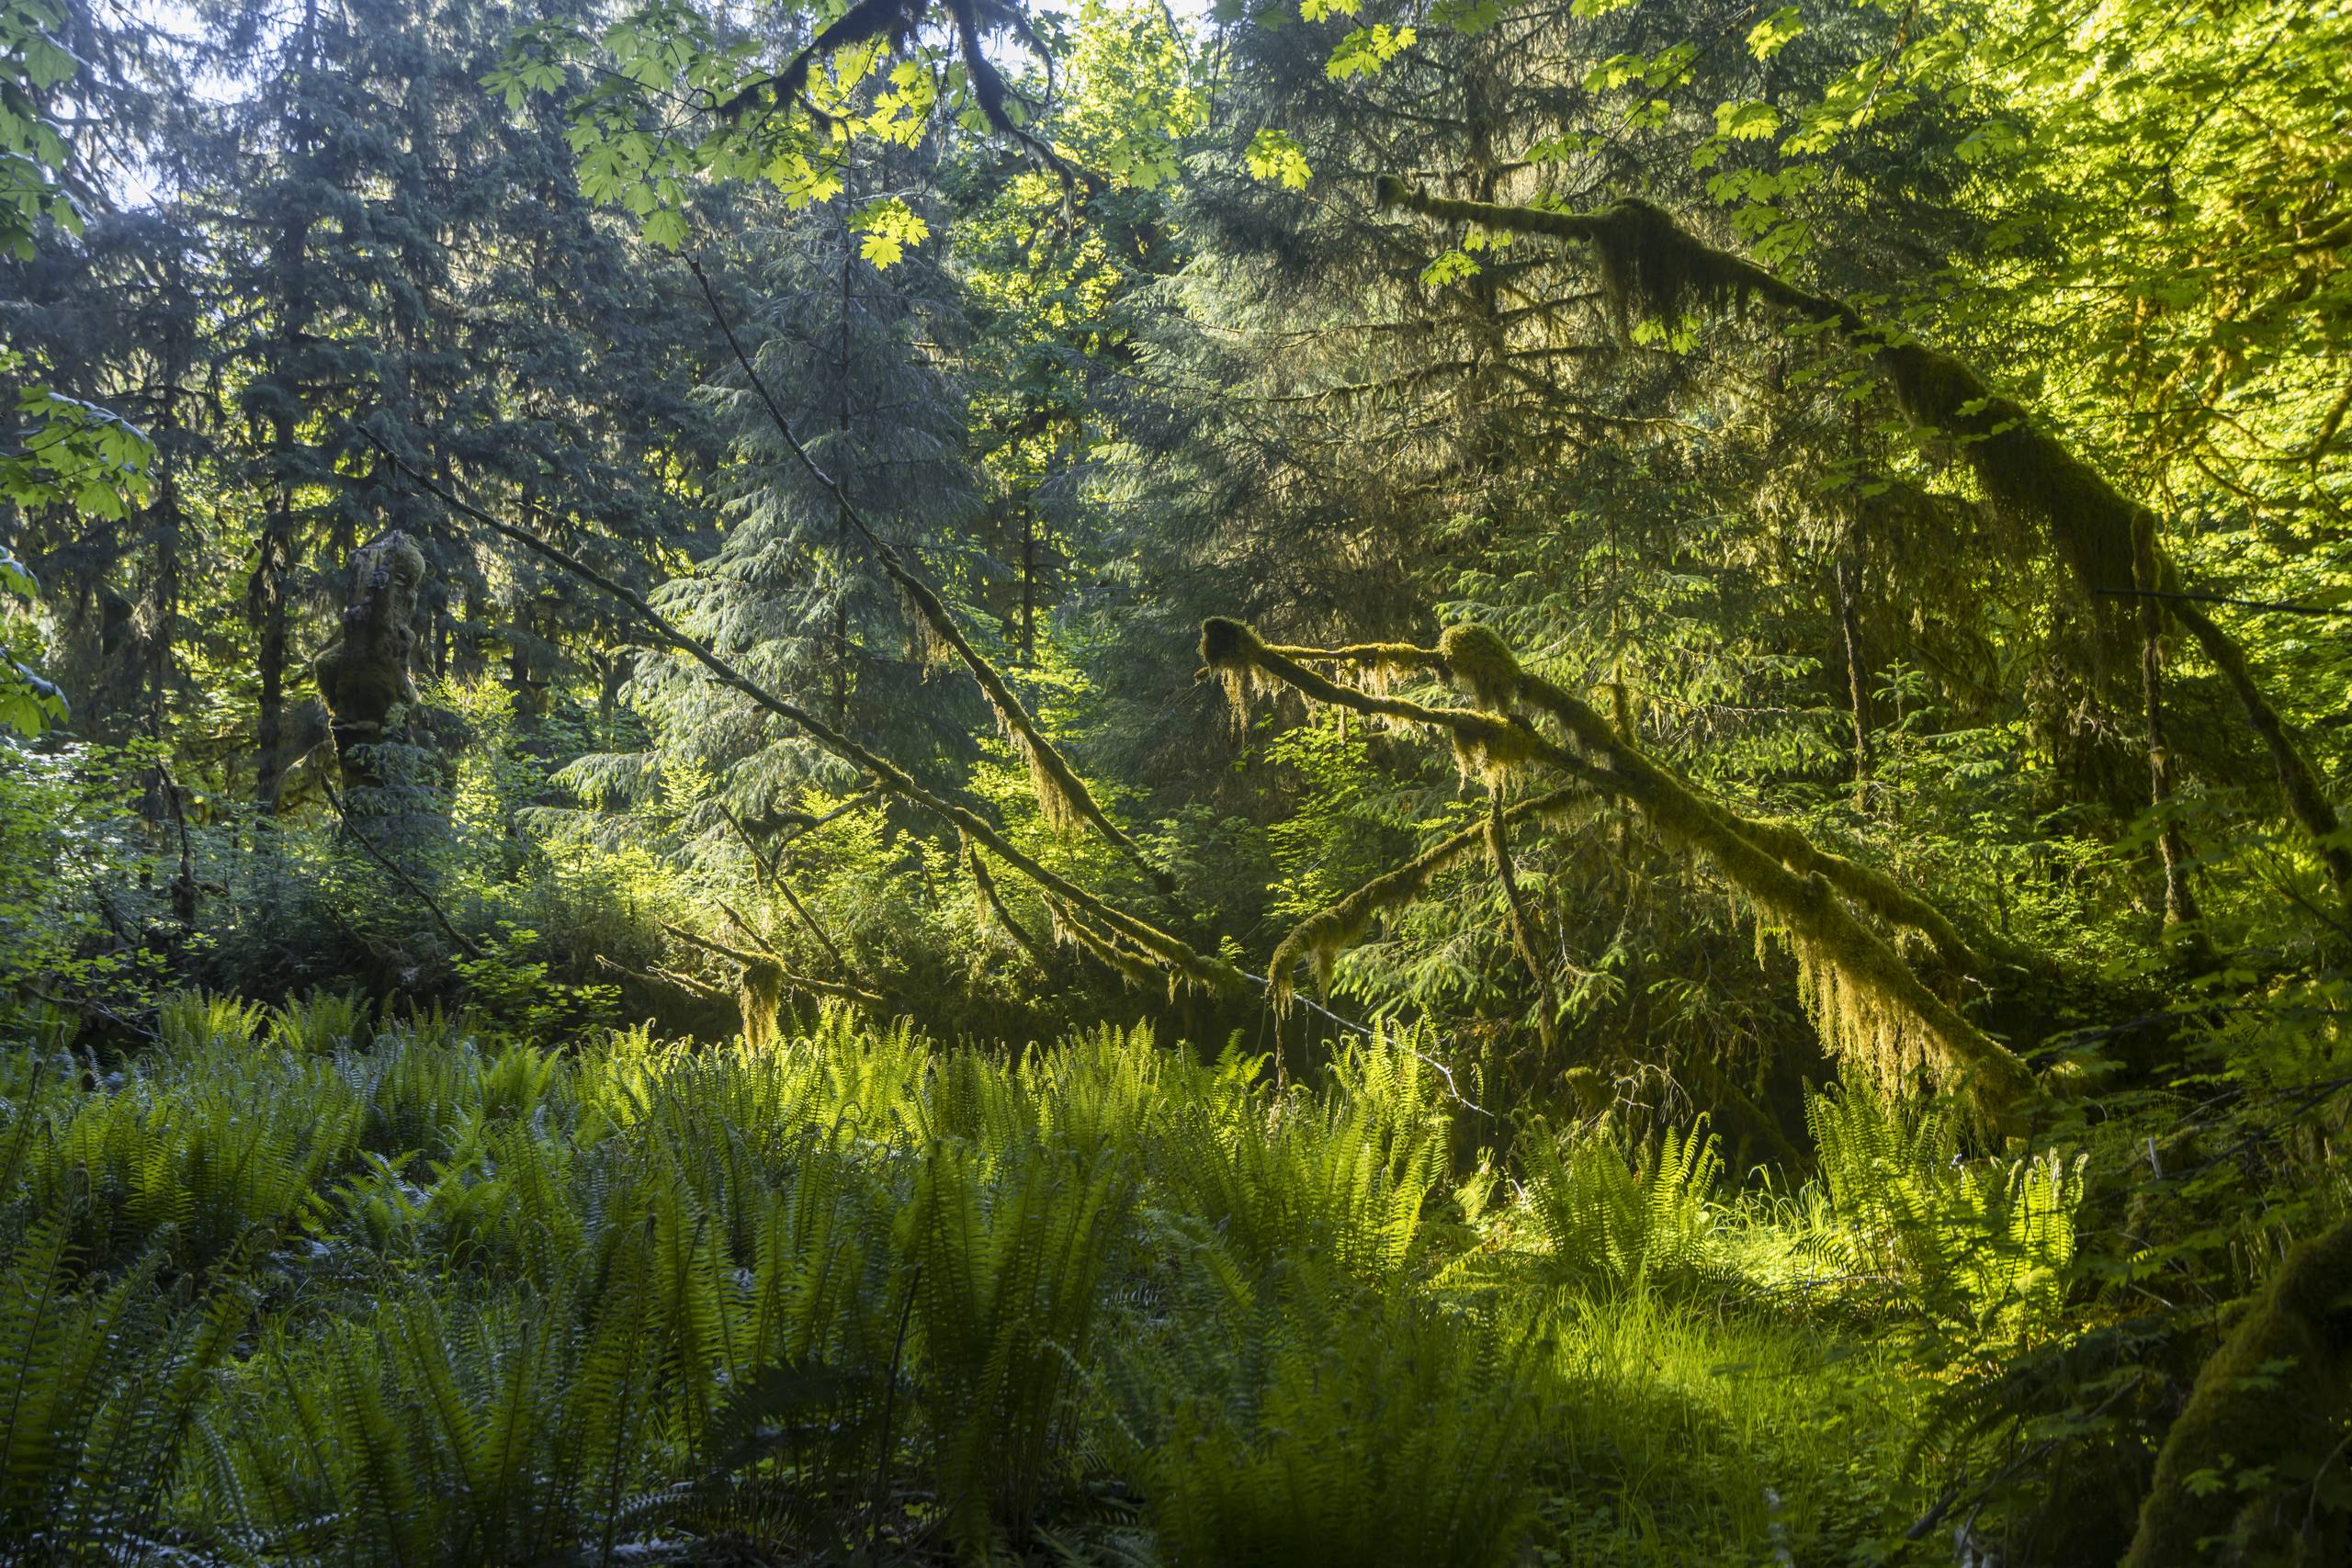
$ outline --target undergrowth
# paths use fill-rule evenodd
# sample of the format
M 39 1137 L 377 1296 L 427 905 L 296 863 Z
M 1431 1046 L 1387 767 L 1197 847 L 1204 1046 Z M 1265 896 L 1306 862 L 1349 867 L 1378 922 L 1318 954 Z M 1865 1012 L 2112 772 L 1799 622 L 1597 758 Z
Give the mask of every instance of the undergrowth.
M 1011 1059 L 832 1015 L 770 1047 L 685 1046 L 624 1031 L 554 1047 L 485 1041 L 442 1015 L 396 1020 L 334 997 L 265 1010 L 191 996 L 163 1009 L 161 1041 L 131 1060 L 97 1062 L 48 1034 L 0 1057 L 0 1561 L 456 1564 L 959 1559 L 1182 1563 L 1814 1562 L 1894 1557 L 1942 1484 L 1923 1342 L 2020 1343 L 2042 1331 L 2071 1252 L 2080 1171 L 2062 1160 L 1962 1162 L 1940 1114 L 1845 1090 L 1815 1100 L 1824 1169 L 1805 1187 L 1734 1181 L 1704 1125 L 1628 1137 L 1611 1126 L 1480 1125 L 1488 1150 L 1464 1177 L 1448 1159 L 1460 1107 L 1408 1043 L 1373 1040 L 1307 1086 L 1283 1086 L 1235 1053 L 1212 1062 L 1109 1028 Z

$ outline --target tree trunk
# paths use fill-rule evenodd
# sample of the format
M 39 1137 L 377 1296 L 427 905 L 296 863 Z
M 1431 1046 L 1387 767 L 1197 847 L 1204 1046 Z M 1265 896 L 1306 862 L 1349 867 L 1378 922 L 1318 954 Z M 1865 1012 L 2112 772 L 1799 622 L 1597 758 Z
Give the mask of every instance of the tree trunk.
M 849 694 L 849 586 L 852 576 L 849 561 L 852 523 L 847 513 L 847 491 L 853 479 L 849 438 L 852 423 L 850 390 L 852 286 L 856 248 L 848 216 L 852 209 L 845 192 L 842 207 L 842 245 L 839 284 L 836 367 L 837 430 L 841 437 L 840 453 L 833 462 L 833 473 L 842 490 L 835 519 L 836 585 L 831 631 L 832 716 L 835 727 L 846 728 Z
M 2275 1484 L 2248 1493 L 2233 1483 L 2237 1478 L 2293 1459 L 2325 1453 L 2340 1436 L 2342 1414 L 2352 1395 L 2352 1219 L 2346 1219 L 2291 1250 L 2265 1287 L 2247 1303 L 2226 1338 L 2200 1371 L 2189 1400 L 2165 1437 L 2125 1568 L 2158 1568 L 2196 1559 L 2195 1544 L 2202 1539 L 2233 1536 L 2243 1555 L 2216 1552 L 2213 1561 L 2342 1562 L 2341 1548 L 2312 1538 L 2312 1511 L 2303 1505 L 2308 1487 Z
M 1859 812 L 1865 810 L 1871 764 L 1867 685 L 1857 613 L 1853 597 L 1853 573 L 1849 560 L 1841 558 L 1835 570 L 1840 629 L 1847 669 L 1850 714 L 1854 731 L 1854 808 Z
M 1023 525 L 1022 582 L 1019 638 L 1020 662 L 1025 666 L 1034 666 L 1035 660 L 1035 521 L 1034 510 L 1025 500 L 1021 503 Z
M 405 534 L 394 530 L 352 554 L 351 584 L 342 619 L 342 638 L 319 657 L 315 669 L 319 687 L 332 715 L 332 732 L 350 805 L 356 810 L 383 810 L 388 778 L 381 750 L 395 708 L 418 700 L 410 668 L 415 641 L 412 623 L 425 569 L 423 554 Z
M 2163 711 L 2162 636 L 2166 619 L 2159 599 L 2145 595 L 2137 602 L 2142 641 L 2140 663 L 2144 739 L 2150 775 L 2151 807 L 2158 826 L 2156 842 L 2165 885 L 2164 919 L 2166 931 L 2197 927 L 2200 917 L 2188 879 L 2188 848 L 2172 808 L 2173 779 Z M 2152 520 L 2143 519 L 2135 542 L 2134 575 L 2143 592 L 2154 588 L 2157 577 Z
M 288 633 L 286 592 L 297 548 L 293 495 L 297 431 L 293 389 L 286 384 L 293 375 L 311 313 L 307 279 L 303 276 L 311 220 L 299 207 L 286 215 L 273 246 L 272 271 L 280 291 L 280 312 L 269 370 L 279 393 L 278 407 L 270 416 L 274 505 L 263 530 L 248 595 L 249 610 L 257 632 L 256 803 L 265 813 L 275 812 L 290 758 L 286 755 L 284 682 Z M 317 0 L 309 0 L 304 11 L 298 80 L 310 74 L 317 25 Z M 310 164 L 311 128 L 300 110 L 288 133 L 292 161 Z M 280 200 L 297 199 L 282 189 Z

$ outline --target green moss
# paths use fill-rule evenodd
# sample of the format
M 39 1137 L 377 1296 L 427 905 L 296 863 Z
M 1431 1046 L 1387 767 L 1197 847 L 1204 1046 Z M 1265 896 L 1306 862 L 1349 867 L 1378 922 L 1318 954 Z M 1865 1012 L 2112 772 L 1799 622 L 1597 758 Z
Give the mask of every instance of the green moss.
M 2250 1478 L 2300 1454 L 2327 1453 L 2352 1436 L 2352 1217 L 2293 1249 L 2200 1371 L 2188 1402 L 2166 1437 L 2125 1568 L 2160 1568 L 2192 1559 L 2198 1540 L 2229 1537 L 2237 1560 L 2328 1563 L 2345 1561 L 2341 1546 L 2305 1537 L 2307 1486 L 2253 1484 Z
M 1446 628 L 1440 640 L 1439 650 L 1456 685 L 1470 694 L 1482 707 L 1506 711 L 1518 694 L 1522 677 L 1518 660 L 1504 639 L 1489 627 L 1464 622 Z
M 1222 616 L 1210 616 L 1203 622 L 1198 651 L 1204 664 L 1212 670 L 1222 671 L 1249 668 L 1254 664 L 1256 653 L 1265 646 L 1255 631 L 1240 621 Z
M 1759 269 L 1742 258 L 1698 241 L 1661 209 L 1640 199 L 1625 198 L 1602 214 L 1594 240 L 1602 288 L 1623 330 L 1637 317 L 1668 321 L 1693 308 L 1736 308 L 1758 289 Z
M 745 1046 L 753 1051 L 763 1051 L 773 1045 L 778 1037 L 778 1026 L 786 978 L 782 966 L 772 962 L 755 961 L 745 963 L 738 988 L 738 1001 Z

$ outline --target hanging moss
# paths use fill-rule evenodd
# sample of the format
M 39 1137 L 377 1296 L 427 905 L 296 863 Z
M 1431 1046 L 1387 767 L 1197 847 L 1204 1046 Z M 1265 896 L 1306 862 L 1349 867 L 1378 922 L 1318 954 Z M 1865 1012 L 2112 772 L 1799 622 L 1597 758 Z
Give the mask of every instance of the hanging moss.
M 1693 240 L 1670 216 L 1650 203 L 1627 197 L 1604 212 L 1592 236 L 1603 293 L 1614 313 L 1621 334 L 1627 334 L 1635 320 L 1672 321 L 1694 309 L 1738 308 L 1758 290 L 1758 269 L 1742 259 Z
M 1182 970 L 1120 941 L 1114 933 L 1094 927 L 1066 905 L 1047 896 L 1046 901 L 1053 917 L 1055 940 L 1089 954 L 1121 976 L 1129 985 L 1156 989 L 1164 986 L 1172 1002 L 1181 981 L 1189 978 Z
M 1219 682 L 1236 733 L 1246 731 L 1250 701 L 1260 688 L 1259 658 L 1268 650 L 1254 630 L 1238 620 L 1213 615 L 1204 621 L 1198 650 L 1205 671 Z
M 1268 647 L 1244 626 L 1229 622 L 1204 630 L 1203 651 L 1288 685 L 1315 700 L 1420 724 L 1448 733 L 1459 757 L 1484 762 L 1493 748 L 1512 766 L 1538 763 L 1632 803 L 1668 841 L 1704 855 L 1753 903 L 1763 923 L 1788 935 L 1807 974 L 1806 992 L 1830 1048 L 1856 1054 L 1890 1077 L 1914 1057 L 1931 1060 L 1945 1078 L 1967 1080 L 1992 1111 L 2014 1103 L 2032 1085 L 2025 1064 L 1928 987 L 1884 939 L 1855 917 L 1830 887 L 1830 870 L 1879 897 L 1901 891 L 1843 860 L 1815 851 L 1790 829 L 1766 833 L 1781 852 L 1770 852 L 1742 829 L 1752 826 L 1707 798 L 1620 736 L 1601 715 L 1555 685 L 1521 672 L 1519 694 L 1555 716 L 1584 755 L 1547 740 L 1527 724 L 1476 710 L 1435 707 L 1348 688 Z M 1360 938 L 1378 911 L 1417 895 L 1444 861 L 1423 863 L 1465 847 L 1450 840 L 1314 916 L 1289 935 L 1276 955 L 1276 986 L 1283 984 L 1291 964 L 1306 957 L 1322 983 L 1337 953 Z M 1815 863 L 1803 875 L 1785 863 L 1792 857 Z
M 2228 1538 L 2232 1562 L 2342 1562 L 2341 1519 L 2312 1518 L 2308 1486 L 2278 1484 L 2241 1491 L 2238 1479 L 2300 1456 L 2329 1453 L 2352 1435 L 2352 1217 L 2292 1249 L 2199 1372 L 2188 1404 L 2166 1435 L 2125 1568 L 2161 1568 L 2189 1560 L 2200 1540 Z
M 1828 323 L 1867 355 L 1909 420 L 1949 439 L 1995 506 L 2039 526 L 2071 569 L 2110 652 L 2129 645 L 2134 531 L 2147 509 L 2130 499 L 1967 364 L 1917 341 L 1900 328 L 1873 322 L 1845 301 L 1799 288 L 1743 258 L 1703 243 L 1655 206 L 1630 200 L 1591 214 L 1439 197 L 1384 175 L 1377 184 L 1379 205 L 1502 231 L 1550 235 L 1593 244 L 1605 292 L 1618 310 L 1667 317 L 1690 305 L 1720 306 L 1758 299 L 1810 322 Z M 2339 818 L 2306 754 L 2249 675 L 2242 646 L 2190 601 L 2167 597 L 2164 606 L 2222 671 L 2269 753 L 2290 812 L 2312 840 L 2340 895 L 2352 902 L 2352 850 L 2337 841 Z M 2177 567 L 2167 558 L 2159 562 L 2164 592 L 2179 592 Z
M 1541 740 L 1533 733 L 1505 726 L 1498 728 L 1487 727 L 1469 736 L 1458 731 L 1453 735 L 1453 748 L 1458 772 L 1464 780 L 1476 779 L 1495 790 L 1502 787 L 1536 758 Z
M 1632 745 L 1617 726 L 1569 693 L 1541 677 L 1522 677 L 1521 694 L 1530 703 L 1553 715 L 1582 744 L 1624 769 L 1630 757 L 1635 772 L 1648 771 L 1716 816 L 1726 829 L 1748 840 L 1798 875 L 1821 875 L 1838 890 L 1881 918 L 1926 934 L 1946 964 L 1961 974 L 1987 974 L 1988 966 L 1943 912 L 1875 870 L 1816 846 L 1793 826 L 1744 816 L 1702 796 L 1690 783 L 1674 777 Z
M 1349 666 L 1360 689 L 1383 696 L 1388 694 L 1398 680 L 1415 675 L 1443 671 L 1442 661 L 1431 651 L 1406 642 L 1372 642 L 1326 649 L 1266 645 L 1267 653 L 1292 660 Z
M 888 1008 L 888 998 L 867 987 L 844 981 L 821 980 L 787 970 L 773 948 L 752 953 L 666 920 L 662 929 L 681 941 L 741 966 L 736 994 L 746 1042 L 761 1047 L 774 1041 L 782 995 L 791 992 L 838 998 L 875 1008 Z M 765 941 L 745 928 L 754 941 Z

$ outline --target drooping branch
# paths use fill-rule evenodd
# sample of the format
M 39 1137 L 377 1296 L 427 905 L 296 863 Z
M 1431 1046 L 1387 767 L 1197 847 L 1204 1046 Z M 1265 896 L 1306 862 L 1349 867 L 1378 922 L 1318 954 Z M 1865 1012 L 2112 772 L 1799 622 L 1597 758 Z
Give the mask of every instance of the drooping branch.
M 662 929 L 679 940 L 742 965 L 748 975 L 765 975 L 772 972 L 776 982 L 784 987 L 857 1001 L 873 1007 L 888 1007 L 888 998 L 864 987 L 845 982 L 819 979 L 786 970 L 774 955 L 754 953 L 728 944 L 672 922 L 662 921 Z
M 697 261 L 686 259 L 711 313 L 778 434 L 808 474 L 834 498 L 842 515 L 857 531 L 884 573 L 914 607 L 930 640 L 950 651 L 974 679 L 1012 745 L 1028 770 L 1036 801 L 1048 822 L 1066 831 L 1089 825 L 1128 857 L 1165 895 L 1173 893 L 1173 880 L 1145 855 L 1141 848 L 1099 805 L 1087 784 L 1041 729 L 999 671 L 971 643 L 943 600 L 849 499 L 846 490 L 816 462 L 796 434 L 735 333 L 712 285 Z
M 1278 1007 L 1286 1007 L 1292 996 L 1297 964 L 1305 960 L 1319 991 L 1327 994 L 1337 956 L 1363 939 L 1377 918 L 1417 898 L 1439 874 L 1487 846 L 1489 825 L 1484 821 L 1442 839 L 1415 858 L 1370 881 L 1308 917 L 1286 934 L 1269 961 L 1270 988 Z M 1566 813 L 1591 797 L 1589 790 L 1573 786 L 1522 800 L 1503 813 L 1507 821 L 1539 820 Z
M 1624 739 L 1620 730 L 1595 710 L 1547 679 L 1521 672 L 1516 692 L 1520 699 L 1553 716 L 1579 743 L 1609 757 L 1613 767 L 1657 795 L 1679 794 L 1717 819 L 1724 829 L 1757 846 L 1798 876 L 1819 876 L 1840 894 L 1892 923 L 1926 935 L 1946 964 L 1962 975 L 1982 975 L 1988 967 L 1943 912 L 1874 869 L 1812 843 L 1801 831 L 1784 823 L 1745 816 L 1718 801 L 1711 800 Z
M 721 803 L 720 812 L 738 835 L 752 860 L 758 883 L 780 894 L 802 926 L 826 953 L 839 972 L 856 977 L 862 977 L 784 876 L 782 865 L 765 859 L 738 815 Z M 756 937 L 756 930 L 730 907 L 720 900 L 718 906 L 735 925 Z
M 1619 735 L 1594 710 L 1547 682 L 1531 682 L 1501 639 L 1480 628 L 1453 627 L 1439 650 L 1419 650 L 1419 667 L 1444 671 L 1487 701 L 1498 696 L 1531 699 L 1561 721 L 1576 749 L 1544 736 L 1524 717 L 1476 709 L 1440 707 L 1342 684 L 1269 645 L 1240 622 L 1216 617 L 1203 626 L 1203 660 L 1239 698 L 1260 687 L 1289 687 L 1327 705 L 1421 725 L 1448 734 L 1465 767 L 1476 764 L 1493 777 L 1538 764 L 1632 806 L 1656 831 L 1705 856 L 1792 943 L 1813 1015 L 1832 1049 L 1889 1068 L 1924 1053 L 1949 1074 L 1967 1077 L 1995 1108 L 2011 1103 L 2031 1088 L 2030 1069 L 1922 982 L 1889 942 L 1849 910 L 1829 874 L 1905 908 L 1926 906 L 1851 863 L 1815 850 L 1792 829 L 1749 822 L 1702 795 Z M 1276 953 L 1274 983 L 1284 983 L 1283 959 L 1344 944 L 1380 909 L 1414 897 L 1445 862 L 1439 852 L 1465 852 L 1484 840 L 1481 828 L 1448 841 L 1304 922 Z M 1967 950 L 1939 915 L 1959 952 Z M 1749 836 L 1758 830 L 1773 849 Z
M 1015 916 L 1004 900 L 982 858 L 978 845 L 966 839 L 961 846 L 981 899 L 985 924 L 990 921 L 1001 927 L 1041 969 L 1048 966 L 1046 950 Z
M 1076 947 L 1114 971 L 1132 985 L 1157 985 L 1164 975 L 1168 977 L 1171 1001 L 1175 987 L 1175 975 L 1153 962 L 1151 956 L 1108 929 L 1098 927 L 1069 905 L 1046 893 L 1044 899 L 1053 917 L 1053 927 L 1056 938 Z
M 374 844 L 354 821 L 342 797 L 331 784 L 321 782 L 328 801 L 350 836 L 369 857 L 422 903 L 446 935 L 470 958 L 478 960 L 483 956 L 478 945 L 456 926 L 429 891 L 400 867 L 391 857 Z
M 1377 186 L 1381 205 L 1500 231 L 1553 236 L 1591 245 L 1606 293 L 1620 312 L 1668 319 L 1693 307 L 1719 307 L 1756 301 L 1810 323 L 1827 323 L 1864 354 L 1909 421 L 1950 439 L 1994 504 L 2041 526 L 2095 606 L 2154 595 L 2221 671 L 2267 749 L 2290 814 L 2310 837 L 2339 894 L 2352 898 L 2352 849 L 2338 841 L 2339 817 L 2300 744 L 2252 677 L 2243 646 L 2199 606 L 2210 596 L 2188 592 L 2172 559 L 2159 549 L 2152 583 L 2134 573 L 2135 537 L 2156 521 L 2147 507 L 2127 496 L 1973 367 L 1929 346 L 1899 327 L 1871 321 L 1848 302 L 1799 288 L 1748 260 L 1700 241 L 1659 208 L 1633 198 L 1589 214 L 1445 198 L 1385 176 Z M 2109 615 L 2106 629 L 2120 646 L 2131 617 Z
M 882 790 L 910 802 L 983 845 L 1034 883 L 1121 933 L 1193 986 L 1225 994 L 1238 992 L 1247 982 L 1222 958 L 1202 954 L 1179 938 L 1110 904 L 1037 862 L 975 811 L 928 788 L 895 762 L 867 748 L 805 709 L 765 688 L 664 616 L 640 594 L 533 533 L 498 518 L 417 470 L 362 427 L 362 434 L 415 483 L 447 505 L 614 597 L 631 611 L 659 642 L 695 660 L 720 683 L 800 730 L 820 747 L 858 768 Z
M 658 966 L 646 970 L 639 970 L 619 964 L 605 954 L 598 953 L 595 961 L 602 969 L 641 983 L 667 985 L 698 999 L 718 1002 L 731 1002 L 737 999 L 732 993 L 687 974 Z

